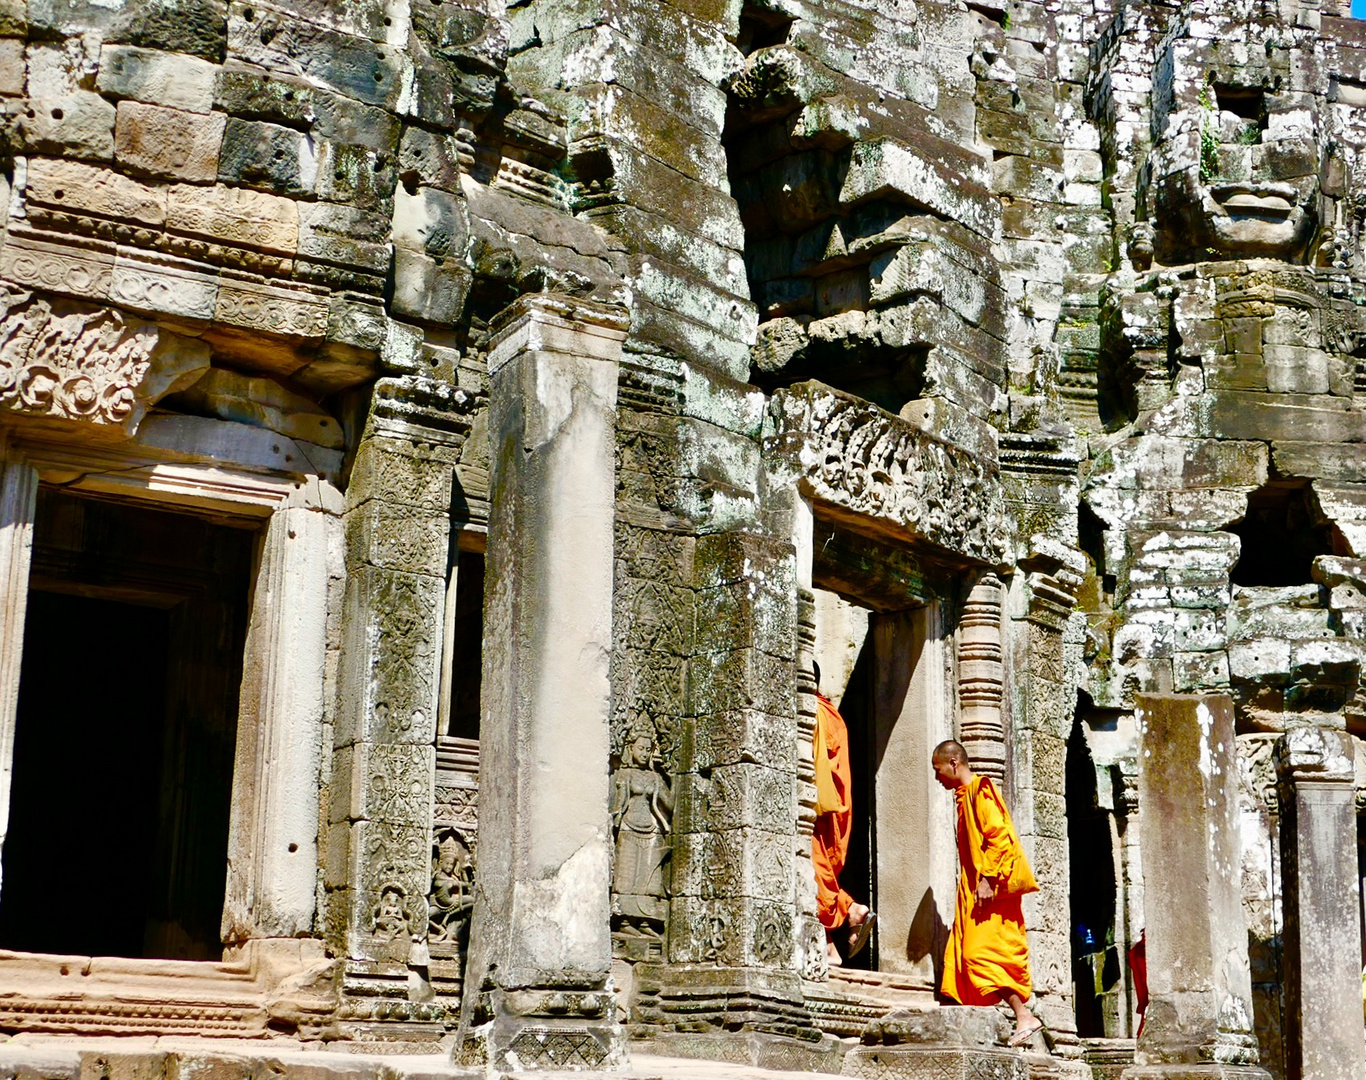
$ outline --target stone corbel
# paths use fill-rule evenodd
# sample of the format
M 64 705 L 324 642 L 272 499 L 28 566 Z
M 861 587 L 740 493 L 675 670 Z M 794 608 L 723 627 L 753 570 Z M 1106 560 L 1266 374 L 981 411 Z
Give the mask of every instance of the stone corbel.
M 1078 593 L 1085 579 L 1086 563 L 1082 553 L 1052 538 L 1036 535 L 1031 538 L 1028 553 L 1020 562 L 1021 569 L 1025 571 L 1028 601 L 1027 619 L 1042 626 L 1060 631 L 1074 608 Z
M 1305 725 L 1290 728 L 1275 744 L 1275 762 L 1277 777 L 1282 785 L 1296 785 L 1305 782 L 1319 784 L 1353 784 L 1355 780 L 1354 748 L 1351 736 L 1341 730 Z

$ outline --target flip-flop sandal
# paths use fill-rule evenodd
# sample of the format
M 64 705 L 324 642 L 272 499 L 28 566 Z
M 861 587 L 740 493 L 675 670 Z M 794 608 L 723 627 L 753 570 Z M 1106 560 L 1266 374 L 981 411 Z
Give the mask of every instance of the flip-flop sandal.
M 1007 1045 L 1013 1048 L 1019 1047 L 1025 1044 L 1035 1035 L 1043 1031 L 1044 1025 L 1041 1021 L 1036 1020 L 1035 1023 L 1014 1033 L 1009 1039 Z
M 847 956 L 851 958 L 859 953 L 867 944 L 877 919 L 876 913 L 870 909 L 864 920 L 855 928 L 850 931 L 848 952 Z

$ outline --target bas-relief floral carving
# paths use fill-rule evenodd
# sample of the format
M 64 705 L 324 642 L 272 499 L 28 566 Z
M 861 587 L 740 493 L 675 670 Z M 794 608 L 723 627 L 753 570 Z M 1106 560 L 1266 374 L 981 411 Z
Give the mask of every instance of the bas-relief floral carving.
M 816 501 L 876 520 L 894 534 L 911 534 L 951 554 L 994 566 L 1006 560 L 1004 503 L 994 461 L 986 461 L 961 448 L 935 438 L 867 402 L 818 383 L 799 384 L 775 395 L 770 415 L 769 452 L 790 453 L 800 475 L 811 485 Z
M 167 332 L 152 323 L 131 318 L 116 309 L 55 304 L 22 293 L 6 295 L 0 317 L 0 406 L 19 413 L 121 427 L 131 434 L 150 405 L 161 397 L 191 384 L 209 365 L 209 347 Z

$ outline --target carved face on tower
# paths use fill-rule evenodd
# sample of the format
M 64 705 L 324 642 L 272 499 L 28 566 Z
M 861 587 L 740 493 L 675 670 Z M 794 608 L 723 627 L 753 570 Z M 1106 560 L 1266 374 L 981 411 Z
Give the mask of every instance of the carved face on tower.
M 1153 145 L 1149 178 L 1157 260 L 1165 264 L 1241 258 L 1269 258 L 1298 263 L 1307 262 L 1320 220 L 1321 179 L 1326 154 L 1322 97 L 1292 90 L 1300 57 L 1255 41 L 1256 29 L 1232 13 L 1208 13 L 1160 53 L 1153 86 Z M 1215 30 L 1216 38 L 1193 36 Z

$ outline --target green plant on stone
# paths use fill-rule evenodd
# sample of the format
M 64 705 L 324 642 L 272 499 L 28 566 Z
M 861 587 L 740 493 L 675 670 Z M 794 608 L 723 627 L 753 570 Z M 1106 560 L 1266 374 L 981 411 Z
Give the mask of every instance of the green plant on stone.
M 1199 92 L 1197 100 L 1201 110 L 1200 125 L 1200 141 L 1199 178 L 1203 184 L 1215 179 L 1219 171 L 1219 145 L 1217 135 L 1217 127 L 1216 108 L 1211 84 L 1207 80 Z

